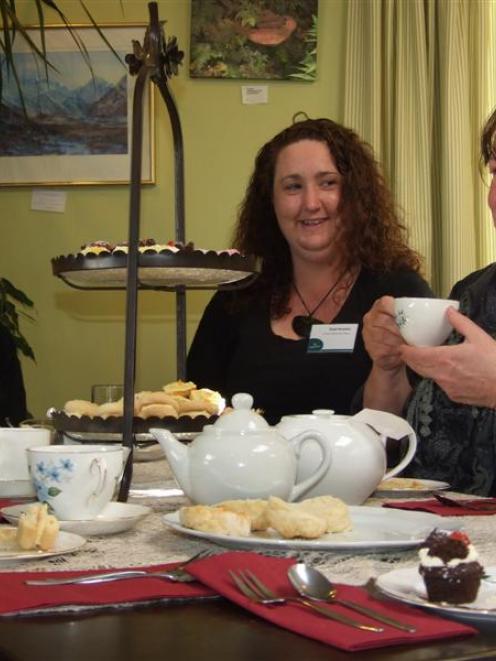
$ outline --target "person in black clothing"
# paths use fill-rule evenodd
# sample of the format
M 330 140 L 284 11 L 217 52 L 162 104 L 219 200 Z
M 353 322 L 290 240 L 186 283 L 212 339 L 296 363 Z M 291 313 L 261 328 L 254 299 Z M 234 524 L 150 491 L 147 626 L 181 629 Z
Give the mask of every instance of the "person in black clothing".
M 361 339 L 362 318 L 376 299 L 386 294 L 394 296 L 430 296 L 430 289 L 421 276 L 419 256 L 408 247 L 395 205 L 370 148 L 352 131 L 328 119 L 306 119 L 292 124 L 263 146 L 257 155 L 254 171 L 241 207 L 233 243 L 242 253 L 256 255 L 263 259 L 262 273 L 252 285 L 244 290 L 216 293 L 205 310 L 188 355 L 186 376 L 201 386 L 218 390 L 228 399 L 237 392 L 249 392 L 271 425 L 287 414 L 304 413 L 320 408 L 332 409 L 338 413 L 348 414 L 354 393 L 366 380 L 372 364 Z
M 20 362 L 17 355 L 16 346 L 11 335 L 4 327 L 0 325 L 0 426 L 17 426 L 20 422 L 28 417 L 28 413 L 26 407 L 26 396 Z

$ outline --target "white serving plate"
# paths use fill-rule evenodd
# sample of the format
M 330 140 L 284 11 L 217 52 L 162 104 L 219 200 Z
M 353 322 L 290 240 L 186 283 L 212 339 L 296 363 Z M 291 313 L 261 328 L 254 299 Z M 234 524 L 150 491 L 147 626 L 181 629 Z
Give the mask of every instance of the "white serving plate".
M 381 488 L 376 490 L 371 497 L 399 498 L 424 497 L 429 494 L 436 491 L 449 489 L 450 485 L 446 482 L 416 478 L 395 478 L 391 478 L 392 484 L 396 484 L 404 479 L 405 487 L 397 486 L 393 488 Z M 412 489 L 409 485 L 412 479 L 419 485 Z M 387 484 L 387 479 L 384 484 Z
M 59 520 L 60 529 L 64 531 L 81 534 L 87 536 L 110 535 L 126 531 L 133 527 L 138 521 L 151 512 L 151 508 L 141 505 L 117 502 L 110 502 L 98 516 L 94 519 L 86 520 L 73 520 L 69 521 Z M 15 505 L 2 508 L 0 512 L 6 520 L 13 524 L 17 524 L 20 516 L 30 503 Z
M 163 520 L 165 524 L 177 531 L 190 536 L 206 539 L 228 547 L 254 548 L 261 551 L 266 548 L 292 550 L 333 551 L 366 551 L 416 548 L 436 526 L 446 525 L 446 519 L 428 513 L 359 506 L 350 506 L 349 510 L 353 528 L 350 532 L 329 533 L 315 540 L 294 539 L 290 540 L 283 538 L 274 530 L 253 533 L 248 537 L 232 536 L 203 532 L 187 528 L 181 525 L 178 511 L 164 515 Z

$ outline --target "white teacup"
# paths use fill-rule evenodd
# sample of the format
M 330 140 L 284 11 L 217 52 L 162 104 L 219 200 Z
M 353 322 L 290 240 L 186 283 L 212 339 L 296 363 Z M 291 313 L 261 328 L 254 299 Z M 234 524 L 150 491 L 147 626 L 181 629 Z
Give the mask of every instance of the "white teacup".
M 128 455 L 128 449 L 118 445 L 88 445 L 81 445 L 38 447 L 30 448 L 27 452 L 30 471 L 38 500 L 47 503 L 60 520 L 90 520 L 95 518 L 112 499 L 123 472 L 124 462 Z
M 459 310 L 459 302 L 447 299 L 401 297 L 395 299 L 394 305 L 395 319 L 402 336 L 408 344 L 416 346 L 436 346 L 444 343 L 452 330 L 452 326 L 448 320 L 446 312 L 449 307 Z
M 31 447 L 49 445 L 51 437 L 51 431 L 48 429 L 34 428 L 20 428 L 2 427 L 0 430 L 0 481 L 30 481 L 26 450 Z M 33 493 L 30 488 L 30 493 Z

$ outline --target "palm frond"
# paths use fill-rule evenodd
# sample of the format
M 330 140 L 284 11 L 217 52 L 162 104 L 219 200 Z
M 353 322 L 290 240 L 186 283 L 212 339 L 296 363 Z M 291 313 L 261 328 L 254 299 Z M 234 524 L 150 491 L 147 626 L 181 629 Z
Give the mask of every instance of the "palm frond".
M 57 71 L 50 61 L 47 51 L 45 29 L 46 25 L 45 12 L 49 10 L 55 12 L 75 43 L 94 80 L 94 72 L 89 54 L 83 40 L 64 13 L 54 0 L 31 0 L 35 4 L 39 23 L 38 28 L 40 46 L 32 39 L 30 32 L 18 17 L 15 0 L 0 0 L 0 17 L 2 26 L 0 30 L 0 52 L 3 56 L 0 61 L 0 103 L 2 99 L 5 74 L 13 76 L 24 115 L 27 116 L 22 86 L 15 64 L 14 49 L 15 39 L 21 36 L 25 41 L 32 53 L 43 65 L 46 79 L 48 80 L 50 70 Z M 120 57 L 108 40 L 90 13 L 83 0 L 78 0 L 90 22 L 106 45 L 119 61 L 125 66 Z M 123 11 L 123 2 L 119 0 L 121 11 Z M 6 68 L 2 72 L 2 66 Z

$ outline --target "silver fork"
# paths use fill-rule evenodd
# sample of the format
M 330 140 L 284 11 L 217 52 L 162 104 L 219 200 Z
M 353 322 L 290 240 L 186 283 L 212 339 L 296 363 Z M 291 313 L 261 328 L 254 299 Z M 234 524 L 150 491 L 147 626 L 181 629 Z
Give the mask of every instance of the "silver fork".
M 205 558 L 213 555 L 213 551 L 203 550 L 193 556 L 173 569 L 154 572 L 149 572 L 145 570 L 120 570 L 94 575 L 89 575 L 67 578 L 31 579 L 25 581 L 25 585 L 38 586 L 43 586 L 75 584 L 96 584 L 127 579 L 138 578 L 161 578 L 176 582 L 192 582 L 197 580 L 187 572 L 185 568 L 193 561 Z
M 380 633 L 385 629 L 361 623 L 356 620 L 330 610 L 313 602 L 309 601 L 302 597 L 282 597 L 277 595 L 271 590 L 256 576 L 250 570 L 240 570 L 236 572 L 229 570 L 229 574 L 239 591 L 250 600 L 256 603 L 268 606 L 274 606 L 288 603 L 296 603 L 306 607 L 328 618 L 358 629 Z

